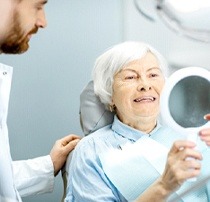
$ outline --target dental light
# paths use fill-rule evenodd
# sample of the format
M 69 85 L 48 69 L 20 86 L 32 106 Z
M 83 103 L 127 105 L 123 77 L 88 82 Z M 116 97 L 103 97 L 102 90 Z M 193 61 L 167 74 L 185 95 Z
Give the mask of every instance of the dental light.
M 210 42 L 210 0 L 134 0 L 134 4 L 138 11 L 145 17 L 149 20 L 153 22 L 157 21 L 159 17 L 170 29 L 171 29 L 181 35 L 186 36 L 199 41 L 206 42 Z

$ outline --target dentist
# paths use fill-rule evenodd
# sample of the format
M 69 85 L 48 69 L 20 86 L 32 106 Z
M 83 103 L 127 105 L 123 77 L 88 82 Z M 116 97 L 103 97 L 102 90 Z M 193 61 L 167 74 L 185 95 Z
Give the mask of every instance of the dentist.
M 21 161 L 12 161 L 11 158 L 8 133 L 7 124 L 7 118 L 9 97 L 11 85 L 12 73 L 12 67 L 0 63 L 0 202 L 21 202 L 21 196 L 26 196 L 34 194 L 39 194 L 53 191 L 54 178 L 63 166 L 69 153 L 74 149 L 80 138 L 76 135 L 69 135 L 61 139 L 57 140 L 49 155 L 29 160 Z M 48 0 L 0 0 L 0 53 L 13 54 L 18 54 L 23 53 L 28 50 L 30 37 L 37 32 L 39 28 L 45 28 L 47 24 L 45 17 L 44 6 Z

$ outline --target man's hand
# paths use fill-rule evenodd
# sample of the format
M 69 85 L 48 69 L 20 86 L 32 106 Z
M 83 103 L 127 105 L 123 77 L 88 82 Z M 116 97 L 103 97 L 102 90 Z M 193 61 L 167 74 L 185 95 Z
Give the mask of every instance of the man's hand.
M 73 134 L 69 135 L 56 141 L 50 153 L 51 158 L 54 166 L 54 175 L 56 176 L 59 172 L 65 163 L 68 155 L 75 147 L 81 138 L 82 137 L 80 137 L 76 135 L 71 135 Z

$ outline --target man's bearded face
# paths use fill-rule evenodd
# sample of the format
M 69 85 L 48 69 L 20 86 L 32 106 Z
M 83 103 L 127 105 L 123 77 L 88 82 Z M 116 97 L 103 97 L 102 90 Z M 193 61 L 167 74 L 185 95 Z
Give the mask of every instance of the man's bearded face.
M 19 54 L 24 52 L 28 50 L 29 46 L 30 35 L 37 32 L 38 31 L 38 27 L 36 27 L 32 28 L 27 34 L 21 25 L 21 23 L 20 16 L 18 12 L 16 12 L 13 17 L 13 25 L 12 25 L 7 37 L 6 37 L 5 41 L 1 44 L 0 48 L 0 52 L 12 54 Z

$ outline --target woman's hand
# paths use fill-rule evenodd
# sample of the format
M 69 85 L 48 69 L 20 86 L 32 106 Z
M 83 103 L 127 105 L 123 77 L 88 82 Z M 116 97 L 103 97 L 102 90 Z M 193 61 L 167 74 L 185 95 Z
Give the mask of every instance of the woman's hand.
M 207 129 L 202 129 L 199 133 L 200 139 L 206 143 L 208 147 L 209 145 L 210 147 L 210 128 L 205 128 Z M 210 120 L 210 114 L 208 114 L 203 117 L 207 120 Z
M 202 157 L 200 153 L 193 148 L 196 146 L 195 143 L 188 141 L 176 141 L 169 152 L 166 165 L 165 170 L 160 180 L 163 187 L 166 192 L 170 193 L 178 189 L 187 179 L 195 177 L 199 175 L 200 173 L 201 167 L 201 163 L 197 160 L 202 160 Z

